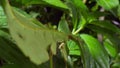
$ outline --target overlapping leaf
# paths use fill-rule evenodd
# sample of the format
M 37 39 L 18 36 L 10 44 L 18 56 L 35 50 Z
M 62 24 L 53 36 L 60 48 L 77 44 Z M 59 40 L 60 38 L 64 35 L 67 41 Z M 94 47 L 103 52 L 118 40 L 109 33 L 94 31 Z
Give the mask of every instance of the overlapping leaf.
M 67 36 L 65 34 L 58 32 L 54 30 L 50 30 L 41 24 L 36 20 L 32 18 L 27 17 L 21 13 L 17 10 L 13 8 L 9 5 L 8 0 L 2 0 L 1 3 L 2 1 L 2 5 L 4 9 L 4 10 L 6 13 L 8 19 L 8 23 L 10 31 L 11 34 L 13 38 L 16 42 L 18 46 L 26 56 L 28 56 L 31 60 L 32 61 L 37 64 L 40 64 L 48 60 L 49 58 L 47 51 L 47 48 L 50 46 L 53 53 L 54 55 L 56 52 L 56 42 L 60 42 L 67 39 Z
M 81 1 L 83 0 L 68 0 L 68 5 L 72 13 L 72 17 L 73 29 L 72 33 L 75 34 L 81 30 L 82 28 L 83 30 L 84 25 L 85 27 L 87 15 L 88 9 L 86 5 Z
M 115 47 L 113 46 L 112 42 L 110 42 L 107 38 L 104 42 L 104 45 L 109 55 L 113 57 L 116 57 L 117 53 L 117 51 Z
M 50 7 L 50 5 L 61 8 L 65 9 L 69 9 L 68 8 L 61 0 L 22 0 L 23 5 L 24 4 L 28 5 L 31 4 L 38 4 L 49 5 Z M 21 1 L 21 0 L 18 0 L 20 1 Z
M 94 21 L 91 23 L 89 24 L 93 24 L 101 27 L 112 31 L 115 32 L 120 33 L 120 29 L 113 24 L 109 21 Z
M 65 19 L 65 17 L 64 15 L 61 19 L 61 21 L 60 21 L 58 26 L 58 30 L 65 33 L 70 34 L 70 30 L 67 22 Z
M 119 43 L 120 45 L 119 40 L 120 40 L 118 36 L 117 38 L 117 33 L 119 36 L 120 32 L 120 29 L 113 24 L 109 21 L 94 21 L 89 24 L 94 24 L 92 25 L 88 25 L 87 27 L 98 33 L 100 33 L 104 35 L 104 36 L 108 38 L 114 43 L 115 47 L 118 47 Z M 113 36 L 114 36 L 114 37 L 113 38 Z M 119 51 L 119 48 L 118 49 Z
M 87 45 L 90 52 L 90 53 L 95 60 L 95 62 L 96 60 L 99 66 L 100 64 L 100 67 L 105 68 L 109 68 L 109 58 L 105 50 L 102 46 L 98 41 L 99 40 L 97 40 L 91 36 L 86 34 L 82 34 L 80 35 L 81 37 Z
M 112 10 L 110 9 L 117 7 L 119 4 L 119 0 L 96 0 L 99 5 L 108 10 Z
M 80 56 L 81 53 L 79 48 L 77 44 L 72 40 L 68 40 L 70 41 L 67 41 L 67 45 L 69 50 L 69 55 L 75 55 Z

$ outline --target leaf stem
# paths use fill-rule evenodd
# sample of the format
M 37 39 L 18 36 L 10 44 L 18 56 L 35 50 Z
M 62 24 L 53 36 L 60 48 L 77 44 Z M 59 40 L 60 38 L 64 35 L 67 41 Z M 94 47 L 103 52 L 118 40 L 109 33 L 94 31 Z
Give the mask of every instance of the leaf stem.
M 84 27 L 81 27 L 75 31 L 72 32 L 73 36 L 74 35 L 80 32 L 83 28 Z

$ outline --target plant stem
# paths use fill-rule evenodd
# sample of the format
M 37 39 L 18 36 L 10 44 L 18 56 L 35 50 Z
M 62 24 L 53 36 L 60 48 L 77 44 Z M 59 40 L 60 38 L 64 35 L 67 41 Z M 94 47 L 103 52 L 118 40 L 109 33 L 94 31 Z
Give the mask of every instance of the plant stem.
M 80 32 L 83 28 L 84 27 L 80 27 L 80 28 L 73 32 L 71 33 L 74 35 Z

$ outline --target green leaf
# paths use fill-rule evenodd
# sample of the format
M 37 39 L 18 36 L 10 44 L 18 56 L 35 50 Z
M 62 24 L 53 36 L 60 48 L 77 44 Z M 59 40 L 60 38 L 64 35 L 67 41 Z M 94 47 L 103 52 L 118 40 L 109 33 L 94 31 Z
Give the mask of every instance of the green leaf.
M 101 67 L 102 68 L 109 68 L 109 57 L 106 52 L 105 50 L 99 42 L 98 40 L 91 36 L 86 34 L 82 34 L 80 35 L 81 37 L 87 45 L 91 55 L 92 55 L 92 56 L 97 62 Z
M 83 54 L 83 58 L 81 55 L 81 57 L 83 61 L 84 68 L 99 68 L 100 67 L 97 63 L 97 61 L 96 63 L 94 59 L 91 55 L 89 49 L 86 44 L 84 44 L 80 46 L 84 46 L 83 47 L 81 52 L 84 52 L 80 54 Z
M 26 67 L 32 68 L 36 68 L 33 66 L 37 66 L 31 62 L 30 61 L 27 57 L 26 58 L 24 54 L 23 56 L 23 53 L 18 49 L 14 43 L 7 39 L 5 39 L 5 38 L 0 36 L 0 44 L 1 42 L 0 47 L 0 58 L 4 60 L 4 61 L 7 63 L 2 66 L 5 67 L 13 67 L 11 66 L 15 67 L 14 66 L 17 68 L 17 67 L 24 68 L 28 68 Z M 11 65 L 8 65 L 9 64 Z
M 49 5 L 50 7 L 50 5 L 61 8 L 65 9 L 69 9 L 68 8 L 61 0 L 22 0 L 23 3 L 28 5 L 33 4 L 38 4 Z
M 120 68 L 120 62 L 116 63 L 115 62 L 112 66 L 112 68 Z
M 7 22 L 6 17 L 3 10 L 1 6 L 0 7 L 0 28 L 7 25 Z
M 66 21 L 64 16 L 63 16 L 60 21 L 58 26 L 58 30 L 65 33 L 70 34 L 70 31 L 67 21 Z
M 68 47 L 70 47 L 71 46 L 71 49 L 74 49 L 72 48 L 73 46 L 75 47 L 74 44 L 79 45 L 80 52 L 81 54 L 80 55 L 81 57 L 80 58 L 81 58 L 81 61 L 82 61 L 83 65 L 84 68 L 101 68 L 100 65 L 98 65 L 98 63 L 95 60 L 90 53 L 89 49 L 87 45 L 83 43 L 83 41 L 81 39 L 80 36 L 71 36 L 72 38 L 71 38 L 72 40 L 71 41 L 68 41 L 69 46 Z M 73 40 L 75 40 L 73 41 Z M 75 41 L 75 42 L 74 41 Z M 77 44 L 76 44 L 77 43 Z
M 83 28 L 86 23 L 86 21 L 88 13 L 88 9 L 85 4 L 84 4 L 82 0 L 67 0 L 67 4 L 69 7 L 72 14 L 72 18 L 73 28 L 72 33 L 75 34 L 79 32 L 79 31 L 83 29 Z
M 70 40 L 68 41 L 67 42 L 67 46 L 69 50 L 69 55 L 76 55 L 80 56 L 81 52 L 80 54 L 80 50 L 78 46 L 74 41 Z
M 97 20 L 98 20 L 99 17 L 104 16 L 109 14 L 105 12 L 93 11 L 94 12 L 90 12 L 90 13 L 87 20 L 89 23 L 93 22 Z
M 115 7 L 116 9 L 119 4 L 119 0 L 96 0 L 98 4 L 104 8 L 105 9 L 109 11 L 116 17 L 117 17 L 116 13 L 118 13 L 114 10 L 116 10 Z
M 84 2 L 84 4 L 82 0 L 69 0 L 71 4 L 73 4 L 74 7 L 76 10 L 73 9 L 72 11 L 76 11 L 78 17 L 78 20 L 79 20 L 79 17 L 83 16 L 86 20 L 88 16 L 87 16 L 89 13 L 88 13 L 89 10 L 88 9 Z M 78 22 L 80 22 L 78 21 Z
M 99 6 L 97 3 L 96 5 L 95 5 L 90 9 L 93 11 L 94 11 L 98 10 Z
M 5 38 L 6 39 L 10 40 L 11 38 L 11 36 L 9 35 L 10 34 L 2 30 L 0 30 L 0 36 Z
M 60 0 L 42 0 L 45 2 L 54 6 L 60 7 L 63 8 L 68 9 L 68 7 Z
M 81 9 L 83 11 L 88 11 L 88 9 L 86 5 L 84 4 L 82 0 L 71 0 L 71 3 L 72 1 L 76 8 L 77 7 L 79 9 Z
M 106 39 L 104 42 L 105 49 L 107 50 L 108 54 L 112 57 L 116 57 L 117 53 L 117 51 L 115 47 L 113 46 L 112 42 L 109 41 L 111 40 Z
M 107 10 L 111 10 L 113 8 L 117 7 L 119 4 L 119 0 L 96 0 L 98 4 Z
M 119 51 L 120 46 L 119 48 L 120 42 L 119 43 L 120 40 L 119 35 L 112 31 L 102 27 L 94 25 L 87 25 L 87 28 L 91 29 L 93 31 L 101 34 L 106 38 L 107 38 L 113 43 L 115 48 L 117 48 L 117 51 Z
M 93 25 L 87 25 L 87 29 L 88 28 L 95 32 L 100 33 L 104 35 L 114 35 L 114 32 L 105 28 L 99 26 Z
M 6 62 L 9 62 L 9 63 L 17 63 L 18 61 L 13 57 L 13 55 L 16 55 L 17 56 L 17 54 L 14 53 L 18 53 L 12 50 L 13 48 L 10 46 L 10 42 L 6 40 L 4 40 L 5 39 L 0 36 L 0 42 L 1 44 L 0 44 L 0 57 L 6 61 Z M 7 41 L 6 43 L 5 41 Z M 11 45 L 13 45 L 12 43 Z M 11 54 L 13 54 L 12 56 Z M 21 62 L 20 60 L 19 62 Z M 9 43 L 8 42 L 9 42 Z M 18 58 L 18 57 L 17 58 Z
M 49 58 L 49 56 L 47 52 L 47 49 L 50 47 L 54 55 L 55 53 L 56 55 L 56 43 L 59 42 L 66 40 L 67 40 L 67 35 L 57 31 L 53 30 L 51 30 L 41 24 L 36 20 L 32 18 L 27 17 L 17 10 L 15 8 L 11 8 L 10 4 L 9 6 L 8 0 L 1 0 L 3 8 L 4 9 L 7 16 L 9 28 L 10 30 L 10 32 L 13 38 L 16 42 L 16 43 L 23 53 L 30 58 L 30 60 L 36 64 L 40 64 L 46 62 Z
M 116 33 L 120 33 L 120 29 L 113 24 L 109 21 L 94 21 L 89 24 L 93 24 L 101 27 L 112 31 Z

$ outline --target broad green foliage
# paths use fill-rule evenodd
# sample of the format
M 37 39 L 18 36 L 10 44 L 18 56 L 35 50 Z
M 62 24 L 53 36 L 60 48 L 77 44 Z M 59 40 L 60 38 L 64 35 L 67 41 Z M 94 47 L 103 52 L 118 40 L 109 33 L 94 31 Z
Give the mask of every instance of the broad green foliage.
M 42 0 L 45 2 L 51 5 L 55 5 L 54 6 L 63 8 L 67 9 L 67 6 L 59 0 Z
M 95 0 L 97 1 L 99 5 L 108 10 L 112 10 L 110 9 L 117 7 L 119 4 L 119 0 Z
M 19 2 L 23 1 L 21 2 L 26 5 L 35 4 L 40 4 L 49 5 L 61 8 L 66 9 L 68 9 L 68 7 L 63 3 L 59 0 L 18 0 L 18 2 Z
M 87 16 L 88 12 L 87 14 L 88 10 L 88 8 L 86 6 L 82 1 L 83 0 L 68 0 L 68 3 L 67 3 L 70 9 L 73 16 L 72 17 L 72 22 L 74 27 L 72 33 L 75 34 L 81 30 L 82 30 L 86 23 Z
M 37 64 L 40 64 L 48 60 L 49 58 L 47 51 L 47 50 L 49 47 L 49 45 L 52 51 L 54 55 L 55 53 L 56 55 L 56 42 L 60 42 L 66 40 L 67 38 L 67 36 L 59 32 L 52 30 L 50 30 L 44 27 L 43 29 L 42 25 L 40 26 L 36 25 L 34 22 L 34 21 L 37 22 L 34 19 L 26 17 L 26 16 L 20 13 L 20 12 L 13 8 L 9 5 L 7 0 L 1 2 L 4 3 L 3 7 L 6 13 L 8 19 L 8 23 L 10 31 L 11 34 L 14 39 L 18 45 L 19 47 L 25 55 L 29 57 L 31 60 L 32 61 Z
M 101 68 L 109 68 L 109 58 L 105 50 L 102 46 L 96 39 L 89 35 L 85 34 L 82 34 L 80 35 L 81 37 L 87 45 L 89 49 L 90 53 L 95 60 L 96 62 L 97 60 L 98 66 L 99 64 Z
M 96 0 L 98 4 L 104 8 L 105 9 L 109 11 L 115 16 L 117 16 L 116 13 L 115 11 L 114 13 L 114 9 L 118 7 L 119 3 L 119 0 Z
M 111 66 L 114 68 L 119 68 L 120 66 L 120 53 L 117 54 L 119 55 L 117 55 L 113 65 Z
M 114 25 L 109 21 L 94 21 L 90 24 L 93 24 L 97 26 L 99 26 L 103 28 L 105 28 L 112 31 L 116 33 L 116 32 L 119 33 L 120 33 L 120 29 Z
M 0 68 L 53 68 L 120 68 L 120 6 L 119 2 L 120 0 L 0 0 L 0 6 L 3 8 L 0 8 Z
M 13 42 L 5 38 L 3 38 L 5 37 L 0 35 L 0 44 L 1 42 L 0 47 L 0 57 L 6 61 L 7 62 L 9 62 L 9 64 L 4 64 L 6 65 L 2 67 L 5 68 L 15 68 L 13 67 L 18 68 L 22 68 L 27 67 L 32 68 L 36 68 L 36 67 L 33 63 L 29 62 L 31 61 L 26 58 L 28 57 L 25 57 L 23 53 L 17 48 Z M 23 59 L 25 60 L 20 60 Z
M 110 53 L 110 56 L 115 57 L 116 57 L 117 53 L 117 49 L 116 51 L 115 47 L 113 47 L 113 45 L 107 38 L 104 43 L 104 45 L 109 55 Z
M 81 51 L 83 55 L 81 56 L 83 63 L 84 68 L 99 68 L 100 67 L 95 60 L 91 55 L 88 48 L 86 44 L 84 44 L 82 45 L 83 49 L 82 51 Z

